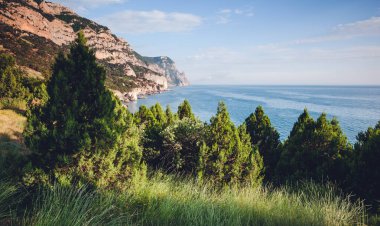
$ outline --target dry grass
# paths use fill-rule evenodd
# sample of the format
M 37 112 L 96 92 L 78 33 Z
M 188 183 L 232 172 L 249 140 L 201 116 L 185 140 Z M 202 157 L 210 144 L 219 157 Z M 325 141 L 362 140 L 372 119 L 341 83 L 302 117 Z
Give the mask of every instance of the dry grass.
M 0 136 L 4 136 L 6 137 L 10 140 L 16 141 L 20 143 L 22 142 L 22 133 L 24 129 L 26 122 L 26 117 L 23 116 L 19 114 L 12 110 L 0 110 Z

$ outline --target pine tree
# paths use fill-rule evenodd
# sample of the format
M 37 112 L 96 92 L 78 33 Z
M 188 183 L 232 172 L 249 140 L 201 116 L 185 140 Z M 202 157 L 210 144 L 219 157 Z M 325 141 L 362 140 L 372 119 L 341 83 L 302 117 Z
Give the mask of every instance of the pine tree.
M 180 105 L 178 107 L 178 112 L 177 112 L 179 119 L 182 119 L 186 117 L 191 119 L 194 120 L 195 118 L 194 114 L 192 112 L 191 106 L 188 100 L 184 100 L 184 102 Z
M 279 134 L 274 127 L 272 127 L 269 117 L 264 113 L 262 106 L 258 106 L 254 112 L 249 117 L 245 119 L 245 123 L 247 128 L 248 133 L 250 134 L 252 147 L 257 147 L 260 154 L 263 158 L 265 170 L 265 176 L 266 180 L 271 180 L 273 176 L 276 166 L 280 156 L 280 145 Z
M 167 124 L 166 123 L 167 120 L 166 115 L 163 110 L 160 104 L 159 103 L 155 103 L 157 104 L 153 105 L 150 109 L 153 115 L 156 120 L 157 123 L 161 125 Z
M 250 164 L 255 164 L 252 160 L 260 154 L 254 152 L 250 143 L 249 135 L 247 134 L 245 125 L 238 129 L 235 127 L 231 120 L 225 104 L 220 102 L 215 116 L 211 118 L 206 137 L 206 141 L 201 145 L 199 157 L 198 176 L 199 179 L 210 178 L 219 184 L 235 184 L 244 181 L 254 184 L 260 180 L 261 172 L 256 177 L 253 175 L 255 168 L 258 172 L 262 170 L 262 166 Z
M 295 181 L 302 179 L 312 179 L 317 181 L 330 180 L 340 183 L 343 183 L 348 172 L 347 160 L 350 155 L 352 148 L 342 131 L 336 119 L 329 121 L 323 112 L 316 122 L 312 119 L 306 109 L 298 119 L 293 128 L 288 139 L 285 141 L 283 151 L 277 169 L 278 177 Z
M 153 114 L 151 110 L 146 107 L 146 106 L 143 105 L 139 107 L 139 111 L 134 114 L 134 119 L 137 125 L 145 125 L 146 127 L 150 127 L 156 124 L 157 122 L 155 115 Z
M 174 123 L 175 119 L 175 115 L 173 114 L 171 109 L 169 105 L 168 104 L 165 111 L 165 115 L 167 120 L 166 126 L 171 125 Z
M 34 155 L 33 164 L 52 176 L 56 177 L 61 182 L 69 183 L 76 178 L 82 179 L 101 187 L 119 186 L 137 176 L 141 167 L 140 163 L 142 154 L 139 145 L 139 139 L 134 134 L 135 128 L 132 117 L 115 97 L 105 88 L 105 70 L 97 64 L 94 52 L 87 47 L 84 35 L 80 32 L 77 39 L 70 49 L 70 53 L 66 57 L 63 53 L 59 54 L 53 67 L 53 73 L 47 87 L 49 98 L 46 105 L 35 109 L 28 119 L 28 124 L 24 133 L 27 146 L 32 150 Z

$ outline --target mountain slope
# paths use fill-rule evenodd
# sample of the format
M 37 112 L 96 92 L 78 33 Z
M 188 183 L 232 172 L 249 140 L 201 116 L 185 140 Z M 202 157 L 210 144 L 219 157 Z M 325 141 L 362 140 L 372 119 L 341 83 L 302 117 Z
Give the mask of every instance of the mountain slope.
M 19 65 L 29 68 L 45 76 L 50 74 L 51 66 L 57 53 L 61 50 L 65 51 L 70 43 L 74 40 L 78 31 L 82 30 L 88 40 L 88 44 L 95 52 L 96 57 L 101 64 L 105 66 L 107 73 L 107 78 L 106 85 L 118 95 L 122 99 L 135 99 L 138 94 L 154 93 L 167 89 L 168 85 L 187 85 L 187 80 L 183 73 L 179 73 L 175 67 L 174 62 L 164 63 L 157 61 L 148 60 L 138 54 L 129 46 L 128 42 L 111 33 L 109 29 L 92 21 L 82 17 L 69 9 L 58 4 L 39 0 L 0 0 L 0 52 L 6 52 L 14 54 Z

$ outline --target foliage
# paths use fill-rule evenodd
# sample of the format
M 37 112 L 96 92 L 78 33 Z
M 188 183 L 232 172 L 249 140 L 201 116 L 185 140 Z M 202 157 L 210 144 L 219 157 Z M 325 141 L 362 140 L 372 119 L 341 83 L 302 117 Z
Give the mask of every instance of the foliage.
M 77 39 L 70 49 L 70 53 L 66 57 L 63 53 L 59 54 L 53 67 L 53 74 L 47 86 L 49 98 L 45 105 L 35 108 L 28 118 L 28 124 L 24 133 L 26 143 L 33 152 L 33 165 L 40 168 L 54 178 L 64 183 L 79 179 L 90 182 L 101 187 L 118 187 L 137 176 L 144 173 L 140 163 L 142 154 L 139 145 L 139 135 L 134 127 L 132 117 L 121 104 L 104 86 L 105 70 L 96 63 L 94 52 L 87 47 L 83 33 L 79 33 Z
M 134 214 L 133 221 L 145 225 L 356 225 L 365 224 L 365 211 L 364 206 L 361 202 L 351 203 L 348 197 L 343 195 L 334 187 L 330 185 L 321 186 L 312 182 L 298 184 L 292 187 L 283 187 L 275 189 L 264 187 L 248 187 L 218 189 L 210 182 L 201 185 L 190 178 L 161 176 L 158 174 L 149 179 L 148 184 L 143 184 L 138 188 L 138 192 L 131 191 L 127 192 L 126 202 L 130 203 L 128 213 Z
M 357 137 L 357 142 L 355 145 L 354 153 L 353 176 L 353 184 L 355 192 L 365 199 L 370 203 L 374 205 L 375 209 L 380 207 L 379 201 L 380 201 L 380 135 L 380 122 L 373 128 L 368 128 L 367 131 L 360 132 Z
M 220 102 L 215 116 L 211 118 L 206 137 L 206 141 L 201 145 L 200 152 L 198 170 L 198 177 L 201 181 L 204 178 L 210 178 L 217 184 L 236 184 L 240 182 L 245 182 L 249 184 L 260 184 L 262 179 L 262 159 L 259 153 L 253 149 L 250 143 L 249 135 L 247 135 L 245 126 L 239 129 L 236 128 L 230 119 L 226 106 L 223 102 Z
M 26 79 L 22 76 L 24 72 L 17 67 L 15 59 L 13 56 L 5 54 L 0 54 L 0 98 L 12 98 L 17 99 L 15 98 L 23 99 L 29 97 L 29 90 L 25 86 Z
M 15 185 L 9 182 L 7 182 L 2 179 L 1 181 L 0 179 L 0 223 L 1 225 L 3 219 L 11 217 L 12 211 L 13 206 L 18 197 L 17 198 L 18 189 Z
M 90 190 L 85 186 L 81 188 L 70 187 L 66 187 L 56 184 L 50 188 L 40 188 L 33 200 L 33 207 L 24 218 L 23 223 L 25 225 L 41 226 L 48 225 L 60 225 L 64 226 L 69 225 L 127 225 L 129 224 L 127 216 L 121 212 L 120 208 L 115 205 L 118 201 L 114 195 L 102 194 L 97 191 Z
M 180 105 L 178 106 L 178 110 L 177 112 L 179 119 L 182 119 L 186 117 L 191 119 L 194 120 L 195 118 L 194 114 L 192 112 L 191 106 L 188 100 L 184 100 L 184 102 Z
M 204 124 L 197 120 L 192 120 L 189 118 L 184 118 L 181 120 L 176 120 L 168 125 L 161 133 L 163 141 L 163 147 L 159 158 L 161 162 L 163 170 L 170 172 L 174 172 L 184 174 L 194 174 L 197 168 L 199 152 L 199 141 L 203 139 L 204 135 Z
M 265 170 L 265 177 L 266 181 L 271 181 L 274 176 L 274 172 L 278 162 L 280 155 L 280 147 L 281 143 L 279 138 L 279 134 L 274 127 L 272 127 L 269 117 L 264 113 L 262 106 L 258 106 L 254 112 L 249 117 L 245 119 L 245 123 L 247 128 L 247 132 L 249 133 L 251 141 L 252 146 L 258 149 L 259 153 L 263 158 Z
M 289 137 L 285 142 L 279 163 L 277 169 L 277 173 L 279 178 L 287 179 L 293 181 L 304 179 L 312 179 L 318 181 L 331 180 L 342 184 L 345 180 L 348 172 L 348 159 L 352 151 L 352 147 L 348 142 L 340 127 L 338 122 L 335 118 L 329 121 L 324 113 L 315 122 L 309 115 L 308 111 L 305 109 L 303 113 L 299 116 L 298 120 L 294 125 Z

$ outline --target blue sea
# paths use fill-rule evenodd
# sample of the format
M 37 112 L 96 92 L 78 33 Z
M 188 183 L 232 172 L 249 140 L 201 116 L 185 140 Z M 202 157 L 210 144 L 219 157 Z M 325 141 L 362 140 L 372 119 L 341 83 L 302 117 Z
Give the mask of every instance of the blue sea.
M 266 86 L 227 86 L 205 85 L 194 85 L 186 87 L 175 87 L 170 91 L 148 97 L 128 104 L 130 111 L 135 112 L 140 105 L 151 106 L 158 102 L 163 106 L 170 105 L 174 112 L 180 103 L 186 98 L 190 101 L 193 111 L 201 120 L 208 122 L 212 116 L 216 113 L 217 106 L 219 101 L 224 101 L 227 105 L 232 121 L 237 124 L 241 124 L 248 115 L 253 112 L 258 105 L 262 105 L 267 115 L 269 116 L 272 123 L 280 133 L 282 139 L 286 139 L 298 117 L 302 113 L 304 108 L 308 109 L 310 113 L 315 119 L 323 112 L 327 113 L 329 118 L 336 117 L 351 143 L 356 142 L 356 135 L 361 131 L 366 130 L 369 126 L 374 127 L 380 119 L 380 86 Z

